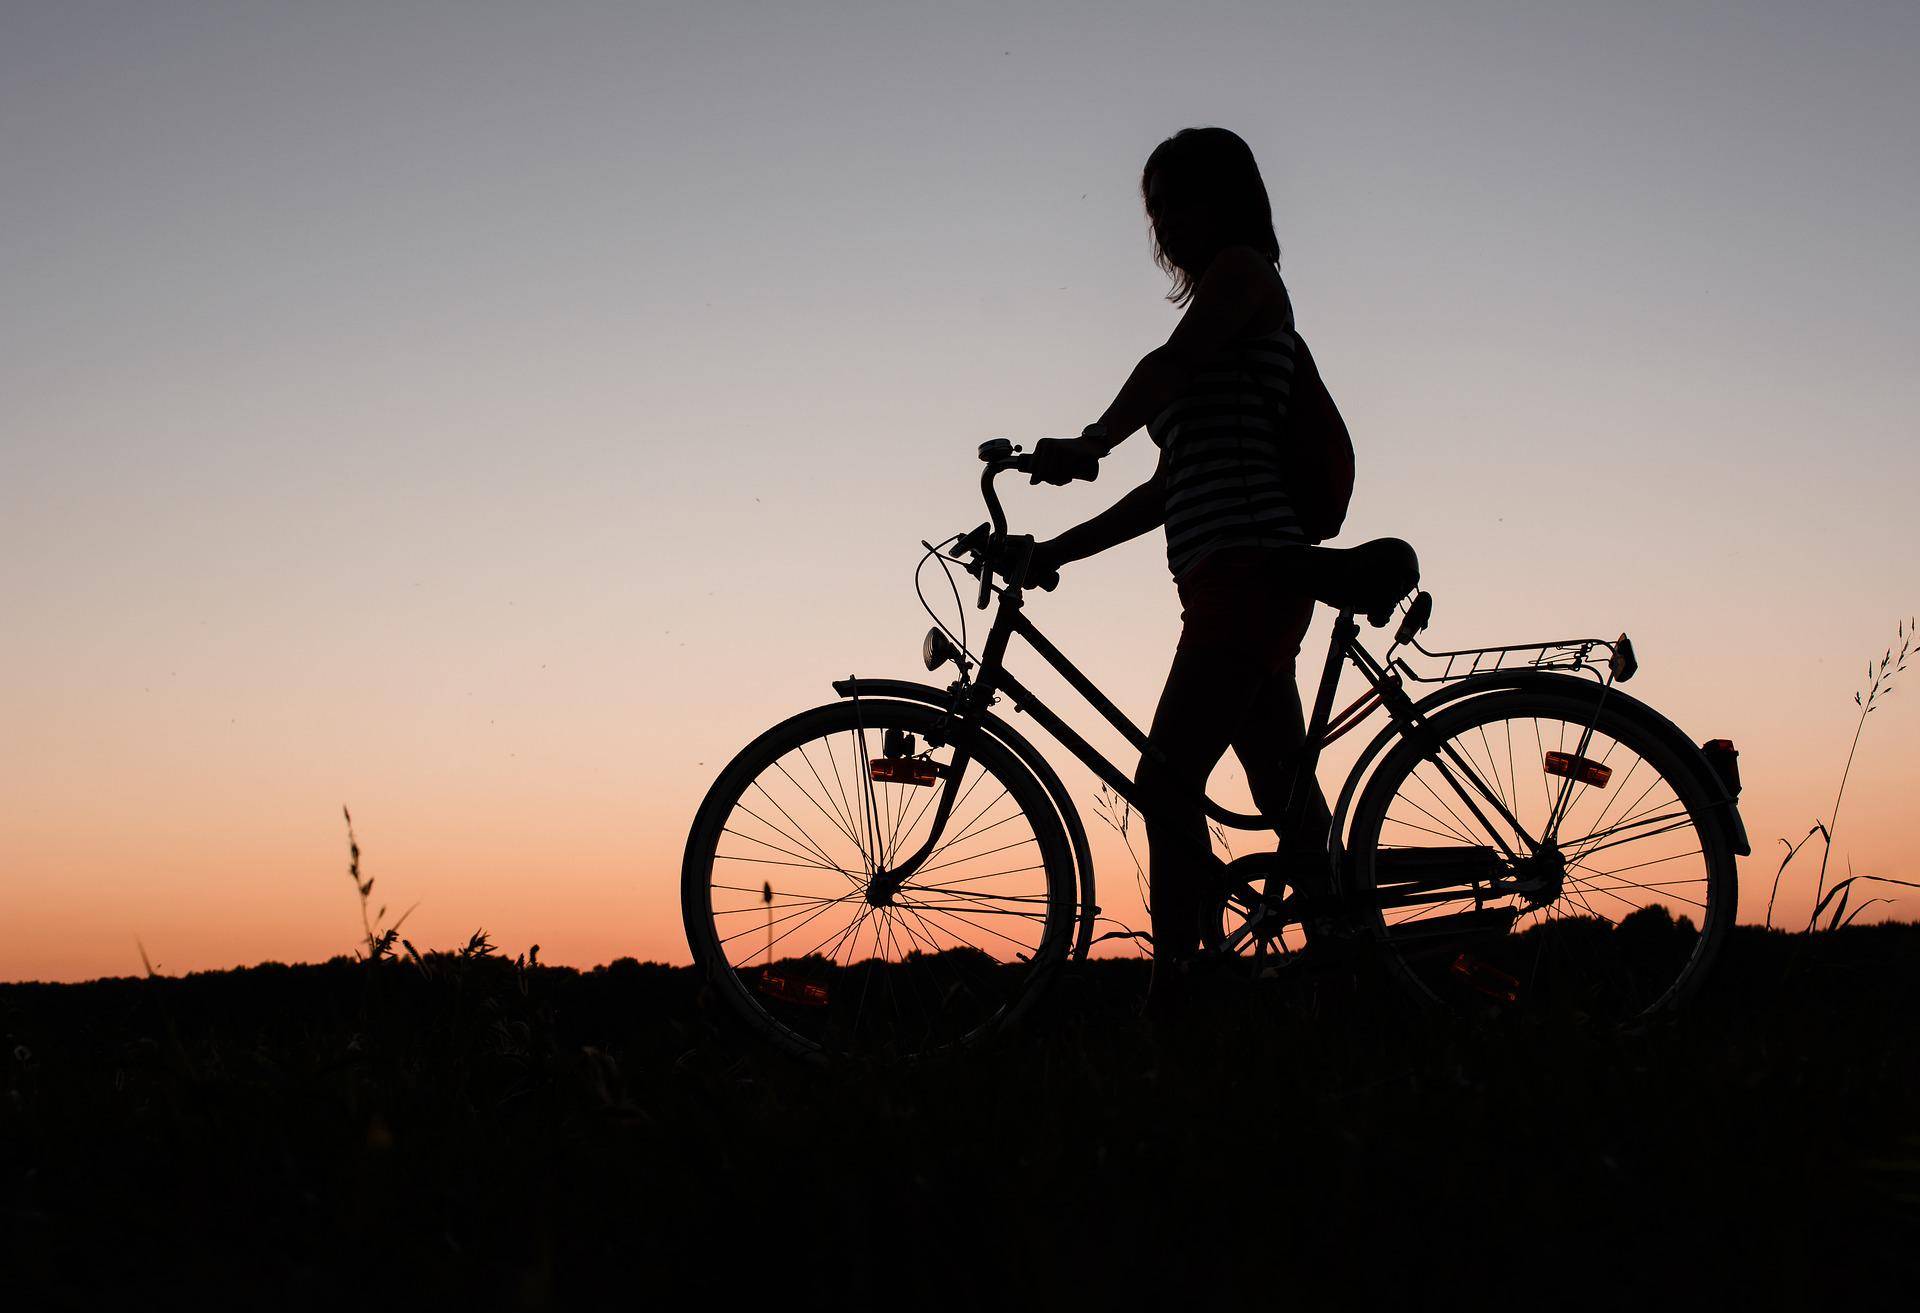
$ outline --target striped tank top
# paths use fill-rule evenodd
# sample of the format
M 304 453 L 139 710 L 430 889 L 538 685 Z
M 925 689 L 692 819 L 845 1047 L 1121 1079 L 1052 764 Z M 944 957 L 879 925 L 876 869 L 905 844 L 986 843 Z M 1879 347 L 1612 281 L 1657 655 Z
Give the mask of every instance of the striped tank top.
M 1166 453 L 1166 537 L 1169 569 L 1178 580 L 1210 553 L 1225 546 L 1284 546 L 1308 541 L 1283 490 L 1280 472 L 1280 427 L 1287 412 L 1296 345 L 1290 308 L 1285 324 L 1269 333 L 1235 341 L 1191 378 L 1184 392 L 1148 422 L 1149 435 Z

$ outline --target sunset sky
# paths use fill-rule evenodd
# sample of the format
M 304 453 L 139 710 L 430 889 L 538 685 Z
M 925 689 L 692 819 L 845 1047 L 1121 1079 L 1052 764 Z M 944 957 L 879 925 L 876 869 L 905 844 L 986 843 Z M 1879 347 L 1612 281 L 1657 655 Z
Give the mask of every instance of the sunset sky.
M 1755 855 L 1742 864 L 1742 919 L 1759 919 L 1780 846 L 1831 810 L 1864 670 L 1919 605 L 1920 359 L 1920 8 L 1910 3 L 1240 4 L 240 3 L 14 3 L 0 7 L 0 788 L 0 978 L 75 979 L 155 967 L 168 973 L 352 951 L 359 928 L 340 807 L 350 805 L 376 891 L 424 948 L 486 930 L 557 963 L 688 959 L 677 903 L 678 859 L 695 806 L 729 756 L 773 720 L 831 698 L 834 677 L 918 672 L 917 546 L 978 522 L 976 443 L 1078 432 L 1173 324 L 1136 192 L 1146 153 L 1180 126 L 1220 123 L 1248 139 L 1266 175 L 1298 320 L 1354 433 L 1361 472 L 1344 542 L 1391 532 L 1419 547 L 1439 646 L 1631 632 L 1644 666 L 1632 689 L 1698 738 L 1738 742 Z M 1078 567 L 1030 613 L 1123 707 L 1149 714 L 1179 623 L 1157 538 Z M 1867 724 L 1838 827 L 1835 868 L 1914 879 L 1920 690 L 1903 686 Z M 1153 462 L 1140 434 L 1090 487 L 1010 490 L 1015 527 L 1051 533 L 1123 493 Z M 1140 925 L 1130 865 L 1090 813 L 1108 907 Z M 1807 917 L 1810 865 L 1784 886 L 1788 923 Z

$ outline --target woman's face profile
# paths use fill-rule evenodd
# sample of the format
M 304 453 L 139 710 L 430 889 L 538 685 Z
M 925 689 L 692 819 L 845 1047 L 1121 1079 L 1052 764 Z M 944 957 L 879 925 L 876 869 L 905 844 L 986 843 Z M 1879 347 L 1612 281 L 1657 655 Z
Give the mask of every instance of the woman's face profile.
M 1145 200 L 1148 215 L 1162 250 L 1178 265 L 1187 266 L 1202 225 L 1202 216 L 1195 205 L 1184 196 L 1170 193 L 1165 184 L 1164 173 L 1156 171 L 1147 181 Z

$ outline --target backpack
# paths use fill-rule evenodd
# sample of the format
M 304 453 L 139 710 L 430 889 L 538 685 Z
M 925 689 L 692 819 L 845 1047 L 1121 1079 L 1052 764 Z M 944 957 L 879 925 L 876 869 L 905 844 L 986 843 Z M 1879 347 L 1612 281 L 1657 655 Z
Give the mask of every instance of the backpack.
M 1351 501 L 1355 478 L 1355 456 L 1349 432 L 1325 386 L 1304 339 L 1296 333 L 1295 365 L 1290 388 L 1282 475 L 1298 521 L 1310 540 L 1319 543 L 1338 535 Z

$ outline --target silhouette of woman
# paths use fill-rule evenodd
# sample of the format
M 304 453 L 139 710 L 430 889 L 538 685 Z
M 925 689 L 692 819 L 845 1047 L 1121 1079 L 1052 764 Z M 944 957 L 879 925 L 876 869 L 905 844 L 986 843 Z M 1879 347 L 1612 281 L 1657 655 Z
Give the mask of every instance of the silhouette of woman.
M 1255 804 L 1269 816 L 1283 813 L 1292 779 L 1285 764 L 1305 737 L 1293 666 L 1313 607 L 1283 565 L 1283 549 L 1307 541 L 1281 474 L 1281 443 L 1286 441 L 1287 381 L 1298 346 L 1266 189 L 1247 143 L 1225 128 L 1184 129 L 1155 147 L 1144 166 L 1141 186 L 1158 265 L 1173 279 L 1169 299 L 1186 310 L 1166 343 L 1143 356 L 1103 415 L 1077 438 L 1044 439 L 1035 445 L 1034 480 L 1056 484 L 1092 477 L 1101 458 L 1143 425 L 1161 452 L 1153 475 L 1106 511 L 1036 547 L 1036 567 L 1056 569 L 1165 525 L 1168 563 L 1182 604 L 1182 633 L 1149 733 L 1152 749 L 1141 760 L 1136 780 L 1155 802 L 1148 825 L 1155 969 L 1149 1003 L 1161 1008 L 1184 999 L 1200 939 L 1200 888 L 1187 845 L 1207 842 L 1200 798 L 1213 767 L 1231 745 L 1244 767 Z M 1306 804 L 1324 836 L 1328 817 L 1317 784 L 1308 779 Z

